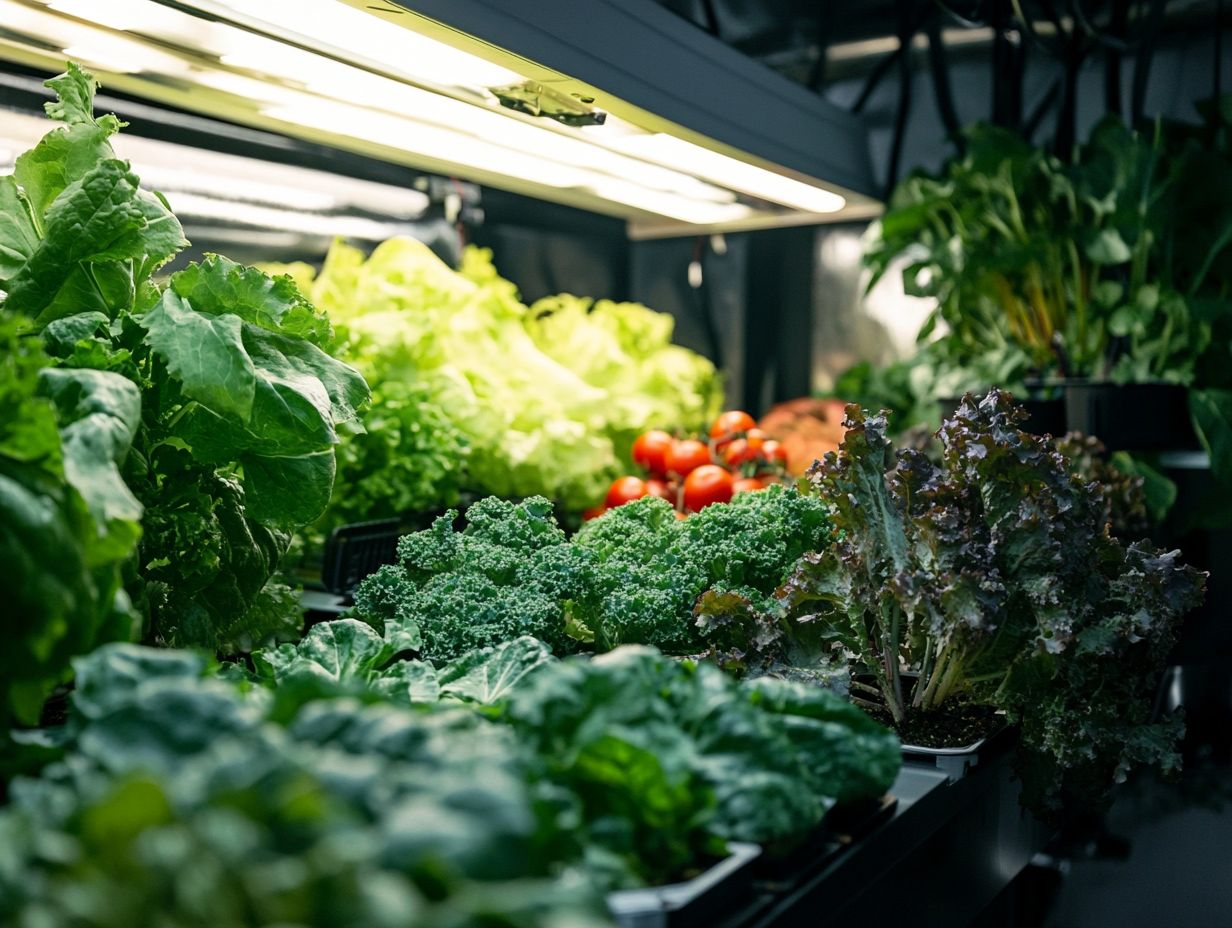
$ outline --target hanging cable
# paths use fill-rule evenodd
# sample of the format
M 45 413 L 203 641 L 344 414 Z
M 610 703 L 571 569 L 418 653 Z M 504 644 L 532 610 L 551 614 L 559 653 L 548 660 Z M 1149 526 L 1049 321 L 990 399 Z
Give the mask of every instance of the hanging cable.
M 961 123 L 955 106 L 950 78 L 947 52 L 941 32 L 939 19 L 933 16 L 929 21 L 926 30 L 928 41 L 930 71 L 937 107 L 947 134 L 955 144 L 961 154 L 965 148 L 965 141 L 961 133 Z
M 1145 97 L 1156 43 L 1161 29 L 1163 16 L 1167 0 L 1151 0 L 1142 43 L 1136 57 L 1132 84 L 1131 125 L 1137 125 L 1142 121 L 1145 104 Z

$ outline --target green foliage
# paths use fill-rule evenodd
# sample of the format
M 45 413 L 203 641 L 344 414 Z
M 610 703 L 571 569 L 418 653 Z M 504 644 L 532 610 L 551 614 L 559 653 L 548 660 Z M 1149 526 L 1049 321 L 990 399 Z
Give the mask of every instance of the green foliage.
M 362 431 L 348 431 L 340 435 L 341 441 L 336 450 L 337 466 L 334 495 L 324 517 L 315 524 L 313 529 L 323 537 L 339 525 L 443 509 L 457 504 L 469 451 L 465 438 L 457 431 L 432 387 L 424 382 L 369 374 L 374 384 L 372 400 L 362 417 Z
M 940 432 L 944 453 L 940 467 L 913 450 L 895 454 L 885 436 L 885 420 L 849 409 L 850 428 L 841 451 L 816 468 L 810 479 L 832 506 L 834 523 L 843 535 L 835 546 L 805 556 L 778 596 L 790 613 L 847 649 L 859 669 L 872 674 L 895 721 L 964 701 L 1004 709 L 1022 726 L 1035 800 L 1048 804 L 1088 789 L 1094 803 L 1134 764 L 1176 765 L 1174 725 L 1150 720 L 1155 686 L 1180 617 L 1202 600 L 1203 576 L 1167 554 L 1119 542 L 1106 532 L 1107 497 L 1098 485 L 1083 482 L 1048 441 L 1017 430 L 1019 414 L 1004 395 L 994 391 L 978 403 L 968 397 Z M 906 669 L 919 672 L 915 684 L 903 675 Z
M 370 500 L 368 513 L 397 515 L 409 511 L 435 511 L 457 503 L 460 490 L 516 498 L 544 495 L 577 512 L 594 504 L 627 461 L 633 437 L 648 427 L 700 430 L 716 409 L 721 391 L 713 364 L 670 343 L 672 318 L 633 304 L 589 303 L 564 295 L 529 309 L 519 301 L 515 287 L 497 275 L 486 252 L 468 248 L 460 272 L 448 268 L 421 242 L 397 237 L 378 246 L 367 259 L 359 250 L 336 242 L 315 280 L 298 268 L 315 301 L 337 325 L 336 354 L 358 367 L 375 387 L 371 436 L 344 442 L 345 485 Z M 331 511 L 327 526 L 344 520 L 345 511 Z
M 5 220 L 0 225 L 0 279 L 5 311 L 34 317 L 56 366 L 43 374 L 43 389 L 56 403 L 64 430 L 64 471 L 102 525 L 109 554 L 123 557 L 137 540 L 137 518 L 144 512 L 138 564 L 125 585 L 146 618 L 149 640 L 229 650 L 248 648 L 273 634 L 299 629 L 298 609 L 283 587 L 267 585 L 295 529 L 317 519 L 330 499 L 339 429 L 351 424 L 369 392 L 361 376 L 320 349 L 330 338 L 329 322 L 302 297 L 293 284 L 213 255 L 172 275 L 164 290 L 150 276 L 187 243 L 177 221 L 160 196 L 141 189 L 128 164 L 116 158 L 107 139 L 122 127 L 113 116 L 93 117 L 94 78 L 72 64 L 67 73 L 49 82 L 60 98 L 47 106 L 49 115 L 65 122 L 19 159 L 13 176 L 0 181 Z
M 617 885 L 670 882 L 723 851 L 725 840 L 759 841 L 788 847 L 812 829 L 834 801 L 852 802 L 881 796 L 897 774 L 901 758 L 897 738 L 838 696 L 815 686 L 763 679 L 741 684 L 711 665 L 672 660 L 646 647 L 622 647 L 593 659 L 555 660 L 543 643 L 527 636 L 435 664 L 395 659 L 392 646 L 364 624 L 342 619 L 315 627 L 304 642 L 255 655 L 262 678 L 277 685 L 276 698 L 331 700 L 339 696 L 408 704 L 462 703 L 512 728 L 525 752 L 527 775 L 549 795 L 567 798 L 576 809 L 578 838 L 589 867 Z
M 355 594 L 356 613 L 386 631 L 394 627 L 419 639 L 424 657 L 447 661 L 471 650 L 530 634 L 548 643 L 555 653 L 566 654 L 586 644 L 602 652 L 623 644 L 648 644 L 677 655 L 704 653 L 736 668 L 770 672 L 780 651 L 788 645 L 786 625 L 775 632 L 725 629 L 723 654 L 714 651 L 704 593 L 713 589 L 735 589 L 753 596 L 769 596 L 798 557 L 828 542 L 830 532 L 823 502 L 794 489 L 775 486 L 713 506 L 680 522 L 669 504 L 656 498 L 638 499 L 586 524 L 571 542 L 557 526 L 548 503 L 540 497 L 516 504 L 489 497 L 467 510 L 468 526 L 460 532 L 453 528 L 455 512 L 438 519 L 431 529 L 403 537 L 398 545 L 399 564 L 385 567 L 361 583 Z
M 864 799 L 882 795 L 897 774 L 900 758 L 896 738 L 826 690 L 771 680 L 738 683 L 712 665 L 674 661 L 646 647 L 623 647 L 589 661 L 573 658 L 530 675 L 509 697 L 503 716 L 535 753 L 543 774 L 580 797 L 586 839 L 621 859 L 629 870 L 645 879 L 678 872 L 720 849 L 719 839 L 789 844 L 815 825 L 835 798 Z
M 721 410 L 722 387 L 718 373 L 708 359 L 672 343 L 675 318 L 635 303 L 597 300 L 561 294 L 534 302 L 526 319 L 526 328 L 537 347 L 590 385 L 607 391 L 609 408 L 607 432 L 622 463 L 629 461 L 633 441 L 641 432 L 668 427 L 692 434 L 704 431 Z
M 111 645 L 80 661 L 65 758 L 36 778 L 13 783 L 10 806 L 0 814 L 0 923 L 50 926 L 265 925 L 417 925 L 581 926 L 606 924 L 600 898 L 587 880 L 564 869 L 577 855 L 567 833 L 569 804 L 538 798 L 511 732 L 461 708 L 367 704 L 351 698 L 272 701 L 266 691 L 204 676 L 202 659 L 187 653 Z
M 131 638 L 136 632 L 134 615 L 121 588 L 121 567 L 139 539 L 141 507 L 118 476 L 139 417 L 140 398 L 133 383 L 114 373 L 52 370 L 37 338 L 21 334 L 30 322 L 0 307 L 0 568 L 8 601 L 5 608 L 5 644 L 0 657 L 0 730 L 13 721 L 34 725 L 50 689 L 68 675 L 70 659 L 106 641 Z
M 398 543 L 399 564 L 384 567 L 361 583 L 355 594 L 356 612 L 390 632 L 392 628 L 419 639 L 422 653 L 434 661 L 454 659 L 471 650 L 532 634 L 561 654 L 576 649 L 566 630 L 575 604 L 593 595 L 593 558 L 569 543 L 555 522 L 550 503 L 539 497 L 515 504 L 492 497 L 474 504 L 467 512 L 468 524 L 460 533 L 453 528 L 456 511 L 437 519 L 431 529 L 403 537 Z
M 1192 200 L 1180 195 L 1193 184 L 1200 148 L 1179 145 L 1161 130 L 1147 139 L 1110 117 L 1098 125 L 1070 163 L 1064 163 L 1003 129 L 978 124 L 965 132 L 966 151 L 935 178 L 915 174 L 898 186 L 868 258 L 876 279 L 905 258 L 904 283 L 908 293 L 937 298 L 939 308 L 920 335 L 926 341 L 941 322 L 946 330 L 931 350 L 946 379 L 983 379 L 983 383 L 960 383 L 959 387 L 1014 386 L 1027 371 L 1131 380 L 1190 383 L 1211 340 L 1212 318 L 1200 292 L 1207 271 L 1193 267 L 1179 243 L 1186 240 Z M 1222 217 L 1224 228 L 1200 252 L 1213 255 L 1226 246 L 1232 218 L 1232 210 Z M 990 358 L 1003 358 L 999 371 L 990 369 Z

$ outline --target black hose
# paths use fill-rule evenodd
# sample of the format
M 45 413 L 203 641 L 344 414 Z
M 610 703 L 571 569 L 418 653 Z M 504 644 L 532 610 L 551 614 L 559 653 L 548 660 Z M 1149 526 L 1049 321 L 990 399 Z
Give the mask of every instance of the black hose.
M 949 71 L 948 57 L 941 31 L 938 18 L 934 17 L 929 20 L 927 27 L 927 34 L 929 46 L 929 62 L 935 98 L 939 113 L 948 136 L 952 139 L 961 155 L 965 149 L 965 140 L 961 133 L 961 125 L 955 105 Z
M 1163 16 L 1167 0 L 1151 0 L 1142 44 L 1136 56 L 1132 83 L 1131 124 L 1137 126 L 1142 122 L 1145 103 L 1145 98 L 1154 52 L 1161 28 Z
M 898 178 L 903 144 L 911 107 L 913 76 L 910 48 L 911 40 L 920 23 L 910 21 L 908 14 L 910 7 L 910 0 L 898 0 L 900 31 L 899 35 L 900 53 L 899 61 L 900 73 L 900 92 L 890 153 L 885 190 L 885 197 L 888 202 Z

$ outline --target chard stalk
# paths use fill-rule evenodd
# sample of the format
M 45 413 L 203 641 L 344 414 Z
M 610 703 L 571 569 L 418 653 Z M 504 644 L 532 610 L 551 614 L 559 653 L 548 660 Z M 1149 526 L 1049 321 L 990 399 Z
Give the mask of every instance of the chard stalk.
M 1075 315 L 1077 324 L 1078 358 L 1079 366 L 1084 365 L 1087 348 L 1087 310 L 1082 269 L 1076 244 L 1071 237 L 1067 242 L 1073 281 Z
M 912 703 L 913 708 L 919 708 L 924 694 L 925 685 L 930 676 L 935 655 L 933 644 L 933 640 L 930 636 L 926 641 L 925 653 L 921 663 L 920 675 L 914 688 Z
M 951 657 L 951 648 L 947 645 L 940 649 L 931 673 L 926 682 L 919 704 L 921 708 L 930 708 L 933 704 L 933 697 Z M 919 685 L 926 681 L 921 677 Z
M 929 708 L 935 708 L 940 705 L 948 698 L 954 685 L 961 677 L 961 670 L 964 662 L 961 656 L 950 661 L 940 685 Z

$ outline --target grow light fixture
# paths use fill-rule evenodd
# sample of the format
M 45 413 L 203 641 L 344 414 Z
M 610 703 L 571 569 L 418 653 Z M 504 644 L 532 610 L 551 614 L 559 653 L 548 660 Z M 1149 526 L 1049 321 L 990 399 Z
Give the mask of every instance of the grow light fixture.
M 423 217 L 429 209 L 429 197 L 420 191 L 327 173 L 319 170 L 280 164 L 122 133 L 112 140 L 118 154 L 129 160 L 145 185 L 164 193 L 186 226 L 214 228 L 219 224 L 316 236 L 326 242 L 336 235 L 374 243 L 407 231 L 410 223 Z M 0 174 L 11 171 L 16 153 L 33 148 L 49 127 L 46 119 L 7 111 L 0 123 Z
M 0 58 L 58 71 L 65 57 L 79 58 L 111 89 L 243 124 L 318 141 L 360 153 L 625 218 L 635 238 L 858 218 L 876 213 L 863 130 L 853 118 L 713 40 L 646 0 L 539 0 L 525 14 L 498 0 L 0 0 Z M 517 101 L 548 100 L 538 117 Z

